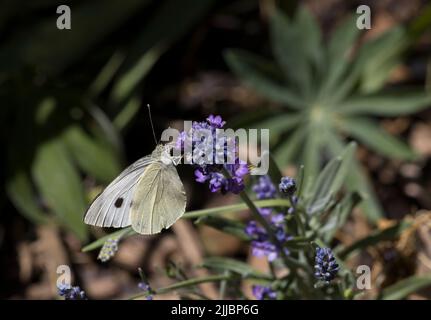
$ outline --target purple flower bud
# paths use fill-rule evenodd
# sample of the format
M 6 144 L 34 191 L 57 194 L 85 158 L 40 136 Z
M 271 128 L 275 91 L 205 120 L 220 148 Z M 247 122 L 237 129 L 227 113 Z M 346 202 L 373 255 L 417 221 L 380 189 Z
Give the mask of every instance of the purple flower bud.
M 338 265 L 334 256 L 330 248 L 322 248 L 318 247 L 316 248 L 315 265 L 315 274 L 316 278 L 325 282 L 328 283 L 335 278 L 337 274 L 339 269 L 339 265 Z
M 293 196 L 293 195 L 296 191 L 296 182 L 293 178 L 287 177 L 282 177 L 279 186 L 280 193 L 281 192 L 289 196 Z

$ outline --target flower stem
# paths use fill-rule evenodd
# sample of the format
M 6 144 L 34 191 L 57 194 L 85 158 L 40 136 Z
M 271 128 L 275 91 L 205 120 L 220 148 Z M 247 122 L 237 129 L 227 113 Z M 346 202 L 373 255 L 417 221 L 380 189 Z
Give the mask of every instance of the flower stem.
M 255 220 L 257 220 L 265 229 L 269 236 L 271 241 L 280 249 L 280 253 L 284 263 L 290 269 L 294 272 L 299 266 L 294 259 L 288 257 L 283 249 L 283 244 L 276 238 L 270 225 L 265 219 L 259 212 L 256 206 L 253 201 L 252 201 L 243 189 L 240 193 L 241 198 L 249 208 Z M 227 171 L 226 174 L 230 174 Z
M 297 211 L 297 207 L 295 202 L 293 198 L 293 196 L 289 196 L 289 200 L 291 205 L 294 210 L 293 212 L 294 218 L 296 222 L 298 228 L 298 232 L 300 236 L 305 236 L 305 228 L 300 216 L 299 215 Z
M 246 204 L 242 203 L 237 204 L 205 209 L 190 211 L 185 213 L 182 218 L 187 219 L 198 218 L 204 216 L 221 214 L 227 212 L 239 211 L 249 208 Z M 84 247 L 82 250 L 84 252 L 90 251 L 101 247 L 108 238 L 116 237 L 121 234 L 121 237 L 125 238 L 132 235 L 135 235 L 136 233 L 130 226 L 125 228 L 107 235 Z M 286 199 L 268 199 L 266 200 L 259 200 L 254 202 L 255 206 L 260 208 L 265 207 L 290 207 L 290 202 Z
M 228 280 L 233 278 L 234 276 L 231 274 L 220 274 L 218 275 L 214 275 L 197 278 L 194 278 L 175 283 L 171 285 L 157 289 L 153 290 L 154 295 L 155 294 L 161 294 L 166 293 L 170 291 L 195 285 L 207 282 L 211 282 Z M 145 296 L 145 294 L 138 294 L 130 298 L 132 300 Z

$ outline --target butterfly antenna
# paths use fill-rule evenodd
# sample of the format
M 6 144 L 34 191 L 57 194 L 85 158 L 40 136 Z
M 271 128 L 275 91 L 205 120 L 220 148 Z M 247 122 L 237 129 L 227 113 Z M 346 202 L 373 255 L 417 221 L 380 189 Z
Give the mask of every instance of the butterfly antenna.
M 158 143 L 156 136 L 154 127 L 152 119 L 151 110 L 151 108 L 149 104 L 147 104 L 149 116 L 151 126 L 154 139 L 156 146 Z

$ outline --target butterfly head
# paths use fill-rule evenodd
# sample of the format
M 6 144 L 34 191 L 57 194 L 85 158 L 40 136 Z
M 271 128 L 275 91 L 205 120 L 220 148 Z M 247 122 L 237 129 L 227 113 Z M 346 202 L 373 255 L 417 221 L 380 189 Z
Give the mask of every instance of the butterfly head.
M 181 156 L 175 156 L 171 154 L 171 152 L 173 148 L 173 144 L 167 144 L 165 145 L 159 144 L 153 152 L 151 157 L 157 158 L 166 165 L 168 165 L 172 164 L 177 165 L 179 164 L 181 160 Z

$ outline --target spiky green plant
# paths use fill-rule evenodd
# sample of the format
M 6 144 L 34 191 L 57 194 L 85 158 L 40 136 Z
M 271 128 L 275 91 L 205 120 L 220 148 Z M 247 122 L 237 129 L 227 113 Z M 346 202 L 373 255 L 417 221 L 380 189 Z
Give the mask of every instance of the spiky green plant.
M 360 32 L 356 25 L 356 16 L 349 18 L 336 29 L 328 41 L 324 40 L 316 21 L 306 9 L 300 8 L 291 21 L 282 13 L 275 10 L 270 22 L 270 30 L 272 49 L 276 62 L 272 62 L 248 52 L 233 49 L 226 52 L 225 57 L 228 65 L 239 78 L 261 95 L 277 103 L 275 108 L 267 112 L 264 120 L 259 119 L 249 126 L 270 128 L 272 142 L 276 140 L 276 158 L 281 166 L 290 163 L 303 163 L 308 170 L 306 177 L 315 177 L 323 159 L 338 154 L 345 144 L 346 138 L 350 137 L 365 145 L 374 151 L 386 157 L 407 160 L 415 159 L 416 155 L 407 145 L 381 128 L 374 118 L 404 115 L 420 111 L 431 105 L 431 96 L 421 89 L 383 90 L 391 71 L 401 62 L 402 56 L 411 41 L 405 28 L 398 26 L 355 49 Z M 367 195 L 363 208 L 372 221 L 382 216 L 382 211 L 367 180 L 359 163 L 355 159 L 347 184 L 350 188 L 359 190 Z

